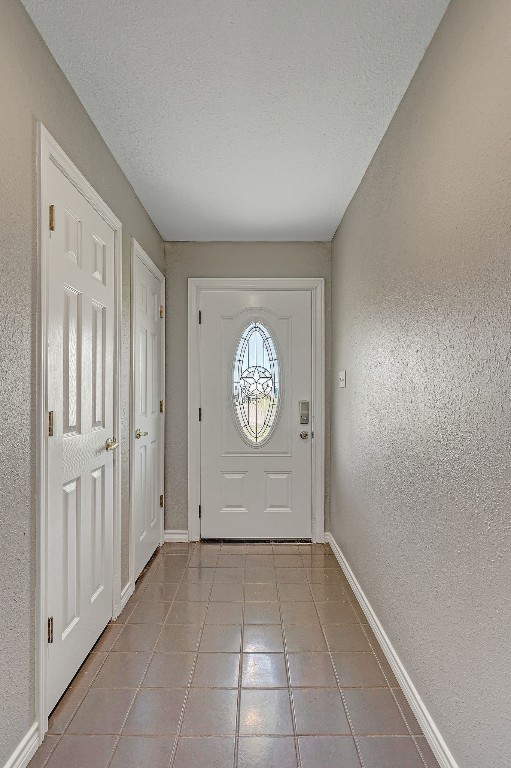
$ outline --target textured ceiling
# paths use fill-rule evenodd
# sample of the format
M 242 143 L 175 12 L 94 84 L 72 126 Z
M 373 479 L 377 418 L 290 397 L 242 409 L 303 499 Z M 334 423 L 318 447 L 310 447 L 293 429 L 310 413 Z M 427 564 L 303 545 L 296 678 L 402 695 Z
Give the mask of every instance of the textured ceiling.
M 171 0 L 23 0 L 26 8 L 165 240 L 330 240 L 383 135 L 449 2 L 443 0 Z

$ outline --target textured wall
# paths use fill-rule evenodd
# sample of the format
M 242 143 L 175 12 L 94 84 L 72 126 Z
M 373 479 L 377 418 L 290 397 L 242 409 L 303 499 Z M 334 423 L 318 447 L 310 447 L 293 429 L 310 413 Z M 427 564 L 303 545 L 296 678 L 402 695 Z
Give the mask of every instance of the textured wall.
M 0 399 L 2 418 L 0 437 L 0 498 L 2 526 L 0 565 L 1 644 L 0 663 L 0 764 L 2 766 L 35 720 L 34 685 L 35 526 L 36 522 L 35 479 L 36 354 L 37 279 L 37 194 L 36 149 L 37 121 L 41 120 L 123 223 L 123 337 L 122 356 L 123 372 L 122 429 L 124 547 L 123 574 L 127 580 L 128 453 L 127 449 L 129 344 L 130 235 L 134 235 L 159 265 L 163 268 L 163 243 L 135 195 L 20 3 L 16 0 L 1 0 L 0 45 L 0 205 L 0 268 L 3 299 L 0 303 Z
M 333 372 L 347 368 L 347 389 L 333 388 L 331 528 L 460 768 L 488 768 L 511 765 L 511 399 L 511 185 L 511 3 L 507 0 L 453 0 L 350 206 L 333 241 Z
M 188 277 L 324 277 L 326 290 L 326 314 L 327 382 L 330 369 L 330 294 L 331 250 L 330 243 L 236 243 L 232 242 L 200 243 L 173 242 L 165 244 L 167 288 L 166 365 L 167 370 L 166 417 L 166 471 L 165 488 L 166 506 L 165 529 L 184 529 L 188 528 L 187 509 L 187 431 L 188 427 L 187 416 L 188 379 L 187 374 L 188 347 L 187 343 Z M 326 470 L 326 494 L 325 507 L 327 519 L 329 506 L 329 391 L 327 391 Z

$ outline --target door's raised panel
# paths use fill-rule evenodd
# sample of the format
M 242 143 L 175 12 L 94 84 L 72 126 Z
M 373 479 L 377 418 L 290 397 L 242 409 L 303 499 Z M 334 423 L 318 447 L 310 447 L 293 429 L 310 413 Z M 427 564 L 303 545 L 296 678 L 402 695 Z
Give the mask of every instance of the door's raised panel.
M 138 347 L 139 347 L 138 368 L 137 374 L 138 380 L 139 406 L 138 411 L 139 415 L 147 416 L 147 356 L 148 348 L 147 331 L 145 328 L 141 328 L 139 332 Z
M 152 317 L 154 322 L 158 322 L 160 318 L 160 298 L 159 293 L 152 289 L 151 293 L 151 297 Z
M 97 234 L 93 234 L 93 276 L 99 281 L 104 284 L 106 284 L 106 245 Z
M 150 362 L 151 366 L 147 373 L 151 380 L 149 384 L 151 392 L 151 415 L 156 415 L 159 411 L 159 387 L 158 364 L 158 338 L 157 334 L 153 332 L 151 335 L 151 358 Z
M 147 446 L 143 445 L 138 448 L 137 465 L 137 487 L 139 491 L 138 505 L 138 536 L 140 541 L 146 536 L 146 514 L 147 474 Z
M 270 472 L 265 472 L 266 500 L 266 511 L 291 511 L 292 507 L 292 472 Z
M 93 301 L 92 304 L 92 424 L 93 428 L 104 428 L 105 397 L 105 322 L 106 308 L 103 306 Z
M 221 488 L 222 510 L 231 512 L 235 511 L 242 512 L 247 512 L 247 472 L 221 472 Z
M 155 524 L 157 515 L 156 489 L 157 445 L 156 440 L 152 440 L 147 446 L 148 461 L 147 462 L 147 506 L 148 504 L 147 515 L 148 524 L 151 528 Z
M 69 207 L 64 206 L 65 232 L 65 255 L 80 268 L 82 265 L 82 223 L 77 214 L 72 211 Z
M 68 483 L 63 488 L 62 557 L 62 640 L 66 637 L 79 619 L 80 611 L 80 589 L 81 513 L 81 479 L 77 478 Z
M 63 348 L 63 434 L 77 434 L 81 432 L 81 349 L 82 327 L 82 295 L 72 288 L 64 286 Z
M 92 587 L 91 604 L 98 597 L 104 587 L 105 557 L 105 467 L 102 466 L 91 472 L 92 483 L 91 494 L 91 580 Z
M 140 280 L 138 284 L 138 306 L 140 310 L 143 314 L 147 314 L 148 304 L 148 287 L 145 281 Z

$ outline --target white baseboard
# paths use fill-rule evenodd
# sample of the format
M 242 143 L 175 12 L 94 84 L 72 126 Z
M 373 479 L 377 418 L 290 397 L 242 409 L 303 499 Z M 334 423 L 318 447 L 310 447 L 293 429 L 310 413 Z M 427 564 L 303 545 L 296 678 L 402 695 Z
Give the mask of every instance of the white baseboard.
M 39 732 L 38 723 L 36 722 L 31 727 L 5 764 L 3 768 L 25 768 L 34 755 L 38 748 L 39 744 Z
M 329 544 L 347 579 L 363 612 L 366 617 L 419 724 L 434 754 L 442 768 L 459 768 L 453 756 L 433 720 L 384 630 L 341 550 L 331 533 L 327 532 L 324 540 Z
M 130 580 L 121 591 L 121 598 L 120 609 L 119 614 L 123 610 L 127 603 L 129 599 L 132 595 L 135 587 L 132 581 Z
M 189 540 L 188 530 L 169 530 L 164 530 L 164 542 L 188 542 Z

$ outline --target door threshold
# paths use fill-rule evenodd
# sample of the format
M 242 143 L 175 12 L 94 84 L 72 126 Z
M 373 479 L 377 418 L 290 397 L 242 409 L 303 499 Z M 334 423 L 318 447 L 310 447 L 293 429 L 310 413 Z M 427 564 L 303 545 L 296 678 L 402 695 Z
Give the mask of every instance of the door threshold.
M 248 544 L 310 544 L 313 540 L 310 538 L 306 539 L 302 538 L 296 539 L 276 539 L 272 538 L 248 539 L 211 538 L 210 538 L 201 538 L 200 543 L 218 543 L 241 544 L 239 545 Z

